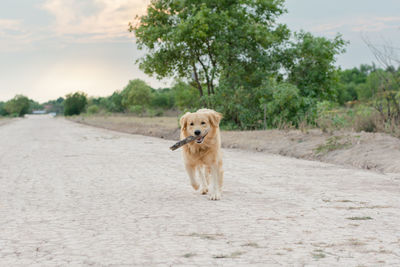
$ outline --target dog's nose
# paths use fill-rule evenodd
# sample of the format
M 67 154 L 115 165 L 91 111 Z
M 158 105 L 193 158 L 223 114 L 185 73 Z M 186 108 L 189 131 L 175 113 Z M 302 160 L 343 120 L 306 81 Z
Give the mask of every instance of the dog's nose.
M 200 130 L 196 130 L 194 133 L 196 134 L 194 135 L 200 135 L 201 133 L 201 131 Z

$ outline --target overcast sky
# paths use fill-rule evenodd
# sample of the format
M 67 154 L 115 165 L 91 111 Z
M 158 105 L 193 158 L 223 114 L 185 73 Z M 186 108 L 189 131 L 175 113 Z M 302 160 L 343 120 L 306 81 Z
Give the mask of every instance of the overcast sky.
M 0 0 L 0 101 L 8 100 L 16 94 L 23 94 L 41 102 L 59 97 L 76 90 L 82 90 L 93 96 L 104 96 L 124 87 L 130 79 L 140 78 L 145 80 L 154 87 L 169 86 L 168 82 L 158 81 L 142 73 L 133 62 L 142 54 L 136 49 L 133 36 L 127 32 L 128 23 L 137 14 L 143 14 L 149 1 L 145 0 Z M 288 13 L 281 18 L 281 22 L 287 23 L 289 28 L 296 31 L 302 29 L 321 36 L 334 37 L 339 31 L 345 40 L 351 41 L 346 53 L 338 58 L 338 65 L 347 68 L 373 62 L 373 57 L 361 39 L 361 35 L 367 36 L 373 43 L 380 45 L 385 40 L 391 42 L 393 46 L 400 47 L 400 0 L 286 0 Z

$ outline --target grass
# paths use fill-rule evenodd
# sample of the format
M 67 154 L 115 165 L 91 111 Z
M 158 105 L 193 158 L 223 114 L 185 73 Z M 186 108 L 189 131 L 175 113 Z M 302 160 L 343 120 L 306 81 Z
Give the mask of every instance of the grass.
M 13 118 L 1 117 L 0 115 L 0 126 L 5 124 L 11 121 L 12 119 Z
M 218 236 L 224 236 L 221 234 L 202 234 L 196 233 L 192 233 L 187 236 L 195 237 L 198 237 L 202 239 L 209 240 L 216 240 Z
M 313 258 L 316 259 L 321 259 L 326 257 L 327 256 L 323 253 L 312 253 Z
M 370 220 L 374 219 L 368 216 L 363 216 L 365 217 L 349 217 L 345 219 L 352 220 Z
M 217 259 L 230 258 L 235 258 L 239 257 L 245 253 L 246 252 L 240 251 L 236 251 L 230 254 L 218 254 L 213 256 L 213 258 Z
M 242 245 L 243 246 L 256 248 L 259 248 L 260 247 L 257 243 L 253 242 L 249 242 Z
M 347 148 L 351 146 L 351 142 L 348 140 L 341 140 L 344 138 L 341 136 L 332 136 L 327 139 L 325 144 L 322 144 L 318 146 L 315 150 L 316 154 L 326 154 L 332 151 L 342 149 Z
M 190 258 L 195 256 L 198 254 L 192 253 L 187 253 L 182 256 L 185 258 Z
M 102 128 L 129 133 L 139 134 L 163 138 L 170 139 L 175 139 L 179 136 L 179 132 L 178 117 L 140 117 L 129 115 L 113 115 L 115 114 L 107 116 L 105 115 L 96 115 L 90 116 L 86 115 L 82 116 L 74 116 L 67 118 L 73 121 L 97 127 Z
M 313 258 L 318 260 L 326 257 L 326 255 L 325 255 L 323 250 L 319 249 L 315 250 L 313 250 L 315 251 L 311 253 L 311 254 Z

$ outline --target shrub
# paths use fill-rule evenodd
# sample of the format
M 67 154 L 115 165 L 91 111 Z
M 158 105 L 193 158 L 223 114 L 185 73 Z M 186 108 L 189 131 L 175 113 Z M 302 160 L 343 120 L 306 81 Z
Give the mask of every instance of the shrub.
M 4 102 L 0 102 L 0 116 L 4 116 L 8 115 L 8 114 L 4 107 L 5 105 L 5 103 Z
M 131 106 L 139 105 L 143 106 L 147 106 L 150 103 L 151 99 L 151 87 L 149 86 L 143 81 L 139 79 L 134 79 L 136 80 L 131 80 L 121 93 L 122 97 L 122 106 L 126 109 L 127 109 L 131 110 Z
M 182 81 L 178 81 L 171 89 L 173 92 L 175 97 L 174 101 L 177 108 L 181 110 L 197 108 L 201 106 L 200 101 L 200 96 L 198 90 L 192 86 Z
M 95 114 L 99 112 L 99 107 L 96 105 L 90 105 L 87 109 L 87 113 L 90 114 Z
M 129 107 L 129 112 L 130 112 L 137 115 L 141 115 L 143 114 L 145 110 L 143 106 L 141 105 L 133 105 Z
M 168 88 L 167 88 L 155 90 L 154 91 L 152 95 L 151 106 L 155 108 L 170 109 L 174 108 L 175 102 L 175 98 L 174 91 Z
M 23 116 L 29 112 L 30 107 L 30 103 L 29 99 L 25 96 L 21 95 L 16 95 L 14 98 L 6 102 L 4 106 L 4 110 L 9 114 L 13 116 Z
M 354 128 L 356 132 L 362 132 L 360 131 L 371 132 L 376 132 L 377 128 L 377 126 L 376 117 L 370 116 L 356 116 L 354 122 Z
M 300 95 L 299 89 L 295 86 L 291 84 L 286 83 L 282 83 L 272 87 L 271 90 L 272 95 L 270 100 L 266 104 L 266 113 L 270 126 L 278 126 L 278 124 L 287 123 L 298 124 L 300 117 L 303 117 L 302 110 L 302 98 Z
M 340 108 L 336 103 L 328 101 L 317 102 L 317 114 L 316 123 L 319 128 L 324 132 L 332 132 L 332 131 L 340 128 L 347 127 L 350 122 L 350 118 L 343 109 Z
M 65 95 L 67 96 L 64 102 L 64 115 L 67 116 L 78 115 L 85 110 L 85 108 L 87 104 L 87 97 L 85 93 L 79 92 L 75 92 L 77 93 Z

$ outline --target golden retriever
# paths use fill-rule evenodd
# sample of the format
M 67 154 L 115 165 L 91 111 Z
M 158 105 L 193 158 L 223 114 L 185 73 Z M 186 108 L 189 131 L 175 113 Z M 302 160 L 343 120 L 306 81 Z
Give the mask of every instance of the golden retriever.
M 193 136 L 198 137 L 195 141 L 188 144 L 183 147 L 183 156 L 186 170 L 190 179 L 192 187 L 196 190 L 200 189 L 201 194 L 205 194 L 209 193 L 209 200 L 219 200 L 221 197 L 221 192 L 223 181 L 222 159 L 221 142 L 219 126 L 222 115 L 214 110 L 208 109 L 201 109 L 194 113 L 188 112 L 182 116 L 180 120 L 181 132 L 180 137 L 183 139 L 189 136 Z M 196 179 L 196 172 L 197 172 L 200 182 Z

